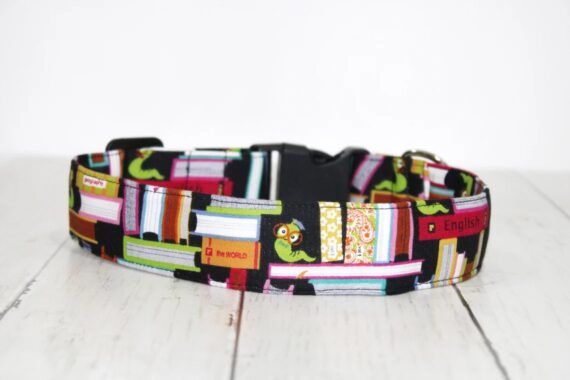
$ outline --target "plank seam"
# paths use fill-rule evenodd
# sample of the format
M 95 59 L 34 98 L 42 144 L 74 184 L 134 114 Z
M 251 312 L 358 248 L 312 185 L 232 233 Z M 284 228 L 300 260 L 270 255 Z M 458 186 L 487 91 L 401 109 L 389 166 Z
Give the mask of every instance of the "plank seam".
M 69 239 L 67 236 L 64 241 L 60 244 L 50 256 L 43 264 L 40 268 L 24 286 L 23 288 L 10 303 L 6 306 L 4 310 L 0 311 L 0 321 L 13 309 L 17 308 L 20 304 L 24 295 L 30 292 L 33 285 L 36 281 L 37 278 L 43 271 L 61 249 Z
M 570 214 L 567 213 L 562 207 L 558 205 L 558 203 L 551 198 L 545 193 L 536 185 L 535 185 L 533 181 L 528 178 L 523 174 L 517 171 L 516 174 L 520 177 L 526 182 L 542 197 L 555 208 L 561 213 L 565 216 L 566 219 L 570 220 Z
M 231 365 L 230 376 L 229 380 L 233 380 L 235 379 L 237 363 L 238 352 L 240 336 L 243 311 L 245 292 L 241 290 L 240 295 L 236 325 L 236 336 L 234 345 Z
M 463 296 L 459 288 L 454 284 L 452 285 L 456 292 L 462 304 L 465 308 L 471 320 L 475 326 L 482 338 L 485 345 L 489 351 L 493 358 L 499 370 L 503 376 L 504 380 L 510 380 L 510 377 L 506 368 L 502 362 L 500 357 L 498 353 L 493 346 L 490 340 L 484 331 L 481 325 L 476 317 L 473 312 L 467 301 Z

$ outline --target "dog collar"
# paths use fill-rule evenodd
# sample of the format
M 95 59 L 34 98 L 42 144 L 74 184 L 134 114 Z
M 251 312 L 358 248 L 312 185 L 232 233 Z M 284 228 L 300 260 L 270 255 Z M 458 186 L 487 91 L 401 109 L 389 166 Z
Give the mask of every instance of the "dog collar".
M 69 231 L 82 247 L 96 255 L 125 266 L 220 287 L 268 293 L 313 294 L 392 294 L 456 283 L 468 279 L 481 269 L 489 234 L 490 193 L 483 181 L 471 172 L 451 167 L 432 154 L 412 150 L 400 156 L 373 154 L 361 148 L 349 148 L 335 156 L 296 145 L 285 144 L 255 145 L 246 149 L 199 149 L 188 151 L 165 151 L 157 138 L 111 140 L 105 152 L 79 155 L 72 160 L 69 181 Z

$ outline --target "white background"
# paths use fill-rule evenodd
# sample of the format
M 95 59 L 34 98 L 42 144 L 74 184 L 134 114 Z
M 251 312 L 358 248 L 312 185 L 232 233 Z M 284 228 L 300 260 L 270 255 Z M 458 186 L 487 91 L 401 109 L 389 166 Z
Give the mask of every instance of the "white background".
M 418 1 L 344 0 L 294 1 L 242 0 L 164 1 L 0 0 L 0 149 L 5 153 L 34 153 L 67 155 L 102 150 L 109 139 L 122 136 L 157 135 L 171 148 L 190 148 L 196 146 L 246 146 L 258 142 L 296 142 L 334 152 L 347 145 L 362 145 L 373 151 L 397 154 L 412 147 L 435 151 L 453 164 L 468 167 L 493 167 L 567 169 L 569 160 L 563 156 L 570 139 L 570 1 Z

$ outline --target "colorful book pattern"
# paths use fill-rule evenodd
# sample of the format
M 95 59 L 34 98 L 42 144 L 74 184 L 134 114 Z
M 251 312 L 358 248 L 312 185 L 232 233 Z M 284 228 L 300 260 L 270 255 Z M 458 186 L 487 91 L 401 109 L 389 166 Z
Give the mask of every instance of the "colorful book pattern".
M 71 164 L 69 218 L 70 233 L 89 251 L 122 265 L 226 288 L 272 293 L 299 294 L 371 294 L 382 295 L 455 283 L 469 278 L 480 270 L 486 247 L 490 215 L 489 191 L 477 176 L 444 165 L 415 160 L 408 162 L 383 155 L 368 155 L 355 165 L 350 185 L 354 202 L 325 202 L 293 203 L 271 199 L 278 184 L 274 178 L 279 169 L 280 156 L 263 152 L 231 149 L 184 152 L 143 151 L 145 153 L 118 151 L 80 156 Z

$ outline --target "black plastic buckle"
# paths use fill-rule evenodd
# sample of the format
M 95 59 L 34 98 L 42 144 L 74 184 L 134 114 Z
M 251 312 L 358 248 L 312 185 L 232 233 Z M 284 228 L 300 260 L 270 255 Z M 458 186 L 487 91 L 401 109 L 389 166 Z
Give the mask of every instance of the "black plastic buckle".
M 351 147 L 345 149 L 335 156 L 331 156 L 323 152 L 310 149 L 304 146 L 282 143 L 284 144 L 256 144 L 250 148 L 255 151 L 280 151 L 276 198 L 281 200 L 301 202 L 312 201 L 323 201 L 344 202 L 349 199 L 350 183 L 355 159 L 360 158 L 369 153 L 366 149 Z
M 164 146 L 162 142 L 159 138 L 155 137 L 136 137 L 134 138 L 120 138 L 111 140 L 107 145 L 105 149 L 107 151 L 122 149 L 126 150 L 135 149 L 154 147 L 162 147 Z

